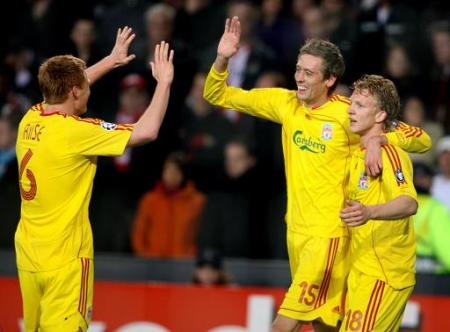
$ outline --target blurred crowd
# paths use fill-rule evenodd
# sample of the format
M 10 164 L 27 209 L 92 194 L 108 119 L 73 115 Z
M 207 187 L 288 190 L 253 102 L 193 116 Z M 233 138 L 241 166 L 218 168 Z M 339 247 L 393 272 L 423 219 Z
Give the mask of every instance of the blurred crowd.
M 402 101 L 402 121 L 424 128 L 433 139 L 433 149 L 426 154 L 413 156 L 420 202 L 417 234 L 424 244 L 417 253 L 434 258 L 432 263 L 450 271 L 450 94 L 450 5 L 446 1 L 356 0 L 256 0 L 252 1 L 190 0 L 80 0 L 70 6 L 63 0 L 18 0 L 1 5 L 0 18 L 1 31 L 5 31 L 0 50 L 0 247 L 13 248 L 14 231 L 20 215 L 20 200 L 14 147 L 20 118 L 32 104 L 43 101 L 37 82 L 37 69 L 44 59 L 57 54 L 73 54 L 91 65 L 106 55 L 113 45 L 118 27 L 131 26 L 137 35 L 129 51 L 137 56 L 131 64 L 112 73 L 93 86 L 88 116 L 120 123 L 134 123 L 144 111 L 155 85 L 149 66 L 156 43 L 165 40 L 175 51 L 175 77 L 168 110 L 158 140 L 152 144 L 127 150 L 122 157 L 99 159 L 90 212 L 96 251 L 130 252 L 147 257 L 200 257 L 211 250 L 223 256 L 270 259 L 286 257 L 284 234 L 285 185 L 280 126 L 226 109 L 215 109 L 201 98 L 205 77 L 213 61 L 226 17 L 239 16 L 242 25 L 241 48 L 229 65 L 229 84 L 245 88 L 283 87 L 296 90 L 293 75 L 300 45 L 309 38 L 328 38 L 342 50 L 348 68 L 337 93 L 350 96 L 350 84 L 364 73 L 381 74 L 395 82 Z

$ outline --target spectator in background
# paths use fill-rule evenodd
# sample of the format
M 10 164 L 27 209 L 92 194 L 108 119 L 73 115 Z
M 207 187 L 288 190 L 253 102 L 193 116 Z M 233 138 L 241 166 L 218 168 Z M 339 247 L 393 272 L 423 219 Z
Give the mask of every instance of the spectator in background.
M 303 38 L 299 24 L 289 18 L 285 17 L 283 11 L 284 1 L 280 0 L 263 0 L 261 4 L 261 14 L 255 26 L 256 35 L 263 43 L 269 47 L 274 54 L 278 62 L 282 64 L 283 70 L 286 74 L 289 74 L 298 52 L 298 44 Z
M 436 149 L 438 159 L 438 163 L 440 174 L 436 175 L 433 179 L 431 190 L 432 196 L 440 201 L 446 205 L 450 211 L 450 145 L 450 136 L 445 136 L 438 141 Z
M 208 55 L 210 46 L 221 36 L 223 26 L 219 23 L 225 19 L 227 1 L 217 0 L 182 0 L 184 6 L 177 13 L 175 20 L 175 35 L 182 40 L 189 41 L 189 51 L 195 59 L 197 67 L 201 67 L 202 64 L 209 61 Z
M 17 136 L 18 125 L 23 114 L 19 108 L 7 103 L 3 108 L 0 117 L 0 209 L 1 213 L 0 232 L 0 247 L 11 249 L 14 245 L 14 233 L 16 229 L 18 220 L 20 219 L 20 199 L 19 186 L 17 185 L 18 171 L 17 166 L 15 145 Z
M 431 100 L 437 120 L 442 123 L 446 134 L 450 134 L 450 20 L 436 22 L 431 29 L 431 43 L 434 57 L 433 62 L 433 67 L 431 71 Z
M 92 19 L 86 18 L 80 18 L 75 21 L 70 34 L 70 39 L 73 43 L 72 48 L 68 51 L 73 55 L 79 57 L 89 65 L 93 64 L 98 61 L 101 57 L 95 43 L 96 39 L 96 30 L 95 23 Z
M 181 117 L 180 113 L 187 95 L 191 87 L 193 77 L 195 73 L 195 63 L 189 51 L 187 44 L 174 36 L 176 10 L 173 7 L 164 3 L 155 3 L 148 7 L 143 16 L 145 23 L 145 32 L 144 39 L 140 40 L 136 50 L 137 54 L 135 72 L 143 75 L 147 82 L 153 84 L 153 82 L 148 76 L 148 65 L 153 56 L 153 46 L 163 40 L 168 41 L 173 48 L 177 56 L 174 60 L 174 69 L 177 74 L 174 80 L 167 113 L 160 134 L 160 139 L 153 147 L 149 147 L 153 151 L 147 150 L 144 154 L 158 157 L 152 161 L 158 168 L 162 165 L 164 156 L 180 147 L 179 139 L 177 134 L 181 124 Z M 152 90 L 153 86 L 150 85 L 148 89 Z
M 119 108 L 115 119 L 117 123 L 135 123 L 144 112 L 149 100 L 149 96 L 147 90 L 147 83 L 143 76 L 136 74 L 129 74 L 121 80 L 120 85 L 119 104 Z M 127 148 L 123 155 L 114 158 L 114 162 L 117 172 L 128 172 L 132 156 L 132 148 Z
M 411 96 L 405 100 L 403 111 L 403 121 L 412 126 L 419 127 L 425 130 L 430 136 L 434 144 L 430 150 L 422 154 L 410 154 L 411 158 L 414 162 L 420 161 L 426 163 L 430 167 L 434 167 L 436 158 L 436 143 L 443 135 L 443 129 L 440 123 L 428 119 L 424 104 L 420 98 L 415 96 Z
M 200 190 L 208 192 L 214 184 L 211 180 L 213 174 L 217 174 L 222 169 L 223 161 L 223 153 L 225 145 L 236 134 L 236 130 L 229 120 L 223 117 L 218 110 L 205 101 L 202 95 L 206 75 L 203 73 L 197 73 L 194 78 L 193 84 L 184 106 L 182 113 L 182 124 L 180 130 L 180 138 L 182 146 L 188 157 L 192 178 Z
M 224 150 L 225 162 L 225 172 L 221 187 L 207 194 L 207 201 L 200 227 L 199 236 L 199 248 L 217 248 L 226 257 L 236 257 L 267 258 L 267 242 L 266 226 L 267 212 L 267 192 L 260 185 L 261 177 L 256 166 L 256 160 L 249 146 L 245 141 L 237 139 L 227 143 Z
M 180 258 L 195 257 L 197 250 L 196 240 L 198 231 L 198 226 L 205 201 L 204 195 L 197 190 L 186 174 L 186 159 L 183 153 L 175 152 L 166 157 L 160 182 L 150 191 L 142 197 L 135 218 L 132 231 L 132 245 L 134 253 L 140 256 L 167 258 Z
M 160 165 L 153 160 L 149 162 L 149 152 L 153 147 L 141 146 L 127 147 L 122 155 L 111 158 L 103 158 L 99 160 L 95 189 L 92 196 L 92 204 L 96 207 L 91 210 L 94 222 L 92 226 L 94 234 L 94 242 L 96 249 L 104 251 L 130 251 L 130 231 L 136 207 L 136 203 L 143 194 L 159 178 Z M 119 83 L 118 109 L 114 119 L 117 123 L 135 123 L 143 113 L 149 101 L 149 95 L 147 89 L 147 83 L 143 76 L 134 73 L 126 75 Z M 156 161 L 160 156 L 155 156 Z
M 397 88 L 400 98 L 402 104 L 404 104 L 406 98 L 413 96 L 419 96 L 423 97 L 425 95 L 421 92 L 424 91 L 423 84 L 424 80 L 419 75 L 417 71 L 417 67 L 413 62 L 409 53 L 405 46 L 398 43 L 391 45 L 388 49 L 386 57 L 384 72 L 385 77 L 393 81 Z
M 223 268 L 223 262 L 222 257 L 218 249 L 211 248 L 206 248 L 199 251 L 196 259 L 196 263 L 193 275 L 193 283 L 200 286 L 228 286 L 232 283 L 232 279 L 230 275 L 225 272 Z
M 419 207 L 417 213 L 413 218 L 415 226 L 416 242 L 417 246 L 416 251 L 419 259 L 417 267 L 427 271 L 431 271 L 439 273 L 444 272 L 450 273 L 450 211 L 446 206 L 430 195 L 430 190 L 433 178 L 433 172 L 431 168 L 425 164 L 421 163 L 414 163 L 414 185 L 418 194 L 418 201 Z

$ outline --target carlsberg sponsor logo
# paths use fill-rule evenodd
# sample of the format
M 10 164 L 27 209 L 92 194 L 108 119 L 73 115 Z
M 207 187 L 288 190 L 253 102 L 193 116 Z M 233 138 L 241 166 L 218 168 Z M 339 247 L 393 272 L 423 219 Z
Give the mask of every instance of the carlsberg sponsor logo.
M 298 146 L 300 150 L 309 151 L 307 152 L 316 153 L 325 153 L 326 149 L 326 145 L 318 141 L 311 137 L 306 137 L 303 135 L 303 131 L 299 130 L 295 131 L 295 132 L 293 136 L 293 140 L 294 144 Z

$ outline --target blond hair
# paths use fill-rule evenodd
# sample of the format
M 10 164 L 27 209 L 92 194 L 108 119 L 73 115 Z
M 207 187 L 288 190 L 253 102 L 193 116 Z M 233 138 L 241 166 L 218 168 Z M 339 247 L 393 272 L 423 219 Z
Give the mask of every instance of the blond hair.
M 364 75 L 359 79 L 353 83 L 352 88 L 357 91 L 367 90 L 371 95 L 375 97 L 379 106 L 382 111 L 386 112 L 387 116 L 384 122 L 386 130 L 390 130 L 396 127 L 397 123 L 397 119 L 400 109 L 400 99 L 396 88 L 393 82 L 390 80 L 378 75 Z

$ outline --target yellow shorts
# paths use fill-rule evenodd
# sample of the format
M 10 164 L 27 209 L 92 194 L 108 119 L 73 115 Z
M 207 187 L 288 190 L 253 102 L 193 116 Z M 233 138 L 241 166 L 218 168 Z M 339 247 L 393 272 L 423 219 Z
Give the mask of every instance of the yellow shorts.
M 375 278 L 353 270 L 349 273 L 348 282 L 348 289 L 345 306 L 345 316 L 340 331 L 365 331 L 393 332 L 399 330 L 403 314 L 407 301 L 413 290 L 414 286 L 399 290 L 394 289 L 384 282 Z
M 61 268 L 53 271 L 39 272 L 18 271 L 23 303 L 23 308 L 25 331 L 68 331 L 86 331 L 92 315 L 93 281 L 93 263 L 92 259 L 86 258 L 78 258 Z
M 336 326 L 341 318 L 341 310 L 345 294 L 346 279 L 348 274 L 348 264 L 349 238 L 345 237 L 337 238 L 326 238 L 314 237 L 297 233 L 288 232 L 287 239 L 292 282 L 280 308 L 278 314 L 294 319 L 307 322 L 318 320 L 330 326 Z

